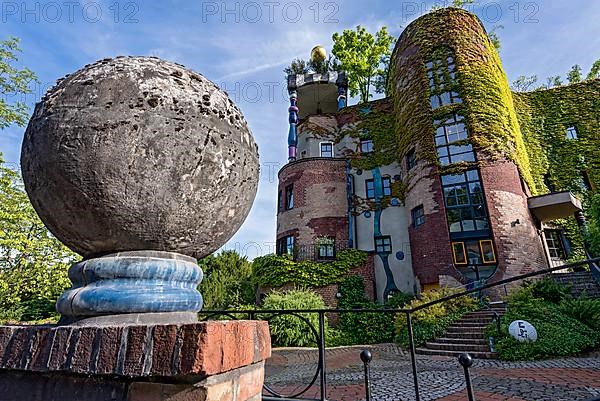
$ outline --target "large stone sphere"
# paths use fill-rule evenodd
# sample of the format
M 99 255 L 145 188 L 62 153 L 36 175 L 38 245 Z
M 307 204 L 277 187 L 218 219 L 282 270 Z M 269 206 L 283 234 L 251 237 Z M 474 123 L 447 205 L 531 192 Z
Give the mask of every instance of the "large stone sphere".
M 203 76 L 179 65 L 151 57 L 118 57 L 99 61 L 67 76 L 48 92 L 36 107 L 26 131 L 21 154 L 21 165 L 26 190 L 35 209 L 51 232 L 68 247 L 86 257 L 117 251 L 149 250 L 170 251 L 201 258 L 221 247 L 239 228 L 249 212 L 257 189 L 259 169 L 257 147 L 241 112 L 223 91 Z

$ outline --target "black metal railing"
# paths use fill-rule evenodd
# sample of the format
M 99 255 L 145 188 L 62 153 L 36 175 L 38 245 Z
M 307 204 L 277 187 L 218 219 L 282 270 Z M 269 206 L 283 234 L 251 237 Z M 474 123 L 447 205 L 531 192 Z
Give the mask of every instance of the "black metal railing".
M 293 256 L 295 261 L 320 261 L 325 262 L 335 260 L 339 252 L 348 248 L 347 241 L 336 241 L 331 243 L 318 243 L 296 244 L 294 247 L 294 252 Z
M 421 397 L 420 393 L 412 317 L 414 313 L 438 304 L 443 303 L 461 297 L 479 293 L 483 291 L 539 276 L 544 276 L 556 271 L 564 269 L 577 269 L 587 265 L 591 266 L 600 264 L 600 257 L 583 261 L 536 271 L 490 283 L 454 294 L 408 309 L 317 309 L 295 310 L 252 310 L 236 311 L 226 310 L 202 311 L 198 314 L 206 320 L 218 316 L 224 316 L 232 319 L 245 318 L 252 320 L 265 320 L 269 321 L 277 316 L 286 315 L 293 315 L 305 322 L 315 337 L 315 342 L 318 348 L 318 364 L 312 380 L 302 389 L 289 394 L 284 394 L 265 384 L 264 389 L 269 395 L 263 396 L 263 400 L 306 400 L 317 401 L 313 399 L 301 398 L 319 379 L 320 391 L 320 396 L 318 400 L 325 401 L 327 394 L 327 386 L 325 348 L 325 328 L 326 314 L 363 313 L 376 313 L 400 315 L 404 314 L 407 321 L 408 340 L 414 391 L 416 401 L 420 401 Z M 468 358 L 464 357 L 462 363 L 464 368 L 468 387 L 473 391 L 468 374 Z M 310 320 L 306 318 L 305 314 L 317 314 L 319 328 L 311 326 Z M 369 374 L 368 365 L 370 358 L 366 363 L 364 358 L 366 381 Z M 499 319 L 496 319 L 496 324 L 499 325 Z

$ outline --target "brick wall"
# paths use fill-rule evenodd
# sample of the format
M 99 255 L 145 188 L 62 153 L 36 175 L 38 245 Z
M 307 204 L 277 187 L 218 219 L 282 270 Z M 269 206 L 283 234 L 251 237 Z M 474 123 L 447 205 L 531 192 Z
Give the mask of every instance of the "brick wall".
M 324 158 L 301 159 L 283 167 L 279 173 L 279 189 L 284 192 L 287 185 L 293 184 L 294 192 L 294 209 L 280 212 L 277 219 L 277 238 L 281 238 L 291 232 L 295 232 L 297 244 L 313 244 L 316 237 L 325 235 L 335 237 L 338 244 L 348 240 L 348 228 L 346 178 L 346 161 L 342 159 Z M 285 198 L 285 194 L 281 195 Z
M 443 274 L 459 276 L 453 268 L 450 242 L 442 192 L 437 170 L 432 167 L 425 167 L 420 163 L 413 169 L 411 181 L 411 189 L 407 194 L 405 203 L 409 212 L 419 205 L 424 205 L 425 223 L 418 227 L 409 226 L 409 234 L 413 269 L 420 282 L 421 286 L 438 283 L 438 276 Z
M 536 223 L 527 206 L 527 197 L 524 192 L 518 170 L 513 163 L 505 160 L 487 160 L 481 170 L 482 184 L 484 188 L 490 221 L 497 253 L 498 269 L 490 281 L 491 282 L 545 268 L 547 264 L 543 244 L 536 228 Z

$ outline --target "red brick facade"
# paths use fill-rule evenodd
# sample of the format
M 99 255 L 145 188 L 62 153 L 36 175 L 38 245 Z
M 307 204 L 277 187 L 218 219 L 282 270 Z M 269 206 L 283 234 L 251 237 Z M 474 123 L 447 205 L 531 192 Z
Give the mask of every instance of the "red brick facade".
M 537 224 L 530 212 L 527 205 L 527 199 L 518 170 L 514 163 L 503 160 L 487 161 L 480 171 L 482 183 L 485 193 L 486 201 L 496 249 L 498 264 L 498 269 L 496 273 L 491 279 L 491 283 L 507 277 L 514 276 L 545 268 L 547 264 L 543 244 L 536 228 Z

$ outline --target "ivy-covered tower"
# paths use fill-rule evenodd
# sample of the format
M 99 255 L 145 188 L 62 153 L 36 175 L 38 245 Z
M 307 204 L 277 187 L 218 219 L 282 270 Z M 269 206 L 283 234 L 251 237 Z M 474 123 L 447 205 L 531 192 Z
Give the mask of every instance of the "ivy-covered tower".
M 395 291 L 416 292 L 441 285 L 473 285 L 483 282 L 491 282 L 586 256 L 580 228 L 585 224 L 583 206 L 600 184 L 600 80 L 596 79 L 577 84 L 526 93 L 512 93 L 498 54 L 478 17 L 462 9 L 447 8 L 430 13 L 414 21 L 402 33 L 392 55 L 388 83 L 388 98 L 335 110 L 336 90 L 318 86 L 311 92 L 296 91 L 300 111 L 297 120 L 296 157 L 279 172 L 278 253 L 292 252 L 298 260 L 304 256 L 296 251 L 305 243 L 313 247 L 317 240 L 317 257 L 326 249 L 318 242 L 328 238 L 338 246 L 357 248 L 373 254 L 373 274 L 377 298 L 382 301 Z M 315 76 L 290 76 L 291 89 L 301 88 L 308 82 L 316 82 Z M 313 107 L 303 113 L 302 101 L 306 94 Z M 327 109 L 313 104 L 331 104 Z

